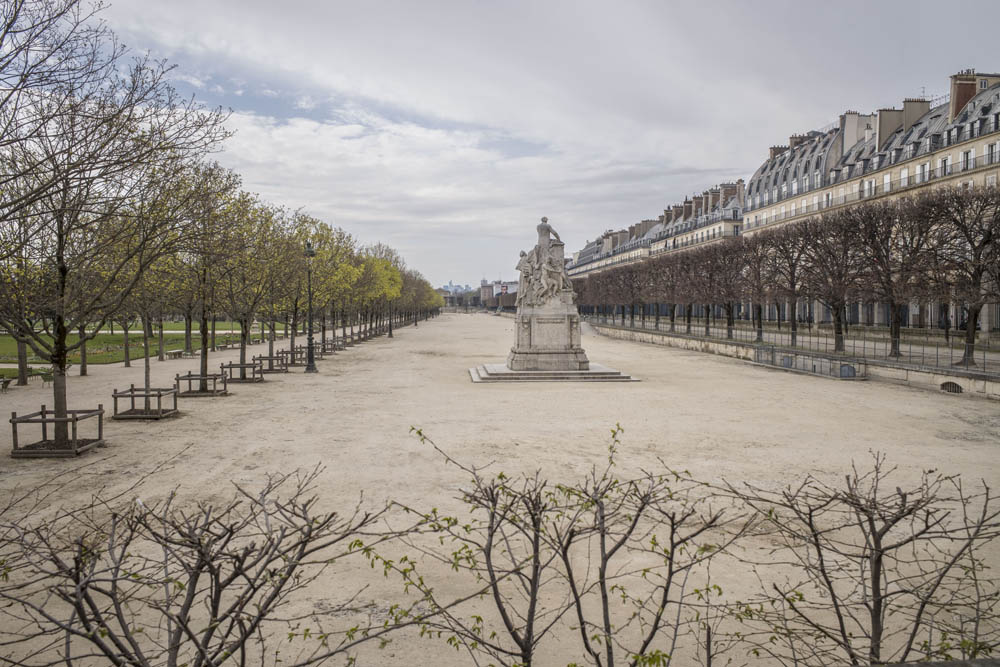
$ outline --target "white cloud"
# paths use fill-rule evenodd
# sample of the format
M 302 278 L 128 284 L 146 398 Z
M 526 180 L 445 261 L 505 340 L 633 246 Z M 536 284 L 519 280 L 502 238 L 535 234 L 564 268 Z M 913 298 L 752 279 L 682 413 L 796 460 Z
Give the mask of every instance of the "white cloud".
M 294 107 L 298 109 L 310 111 L 315 109 L 319 104 L 309 95 L 301 95 L 295 99 Z
M 186 83 L 198 89 L 204 89 L 206 86 L 206 80 L 197 76 L 177 70 L 174 70 L 171 74 L 171 78 L 174 80 Z
M 236 90 L 261 90 L 272 106 L 255 108 L 247 95 L 232 122 L 239 131 L 223 157 L 242 172 L 246 185 L 290 206 L 304 205 L 366 238 L 395 244 L 436 282 L 511 274 L 517 246 L 529 244 L 535 218 L 547 214 L 573 250 L 606 229 L 656 216 L 666 205 L 727 178 L 748 177 L 766 155 L 768 146 L 830 121 L 846 108 L 873 109 L 919 93 L 921 84 L 938 91 L 949 73 L 965 66 L 994 67 L 990 40 L 975 40 L 945 53 L 919 47 L 940 31 L 934 21 L 939 5 L 913 0 L 900 12 L 898 3 L 807 4 L 791 12 L 784 3 L 602 3 L 585 0 L 515 1 L 500 3 L 333 3 L 257 0 L 175 1 L 117 0 L 106 15 L 134 46 L 153 49 Z M 983 25 L 1000 22 L 1000 8 L 971 5 Z M 271 118 L 283 114 L 329 119 Z

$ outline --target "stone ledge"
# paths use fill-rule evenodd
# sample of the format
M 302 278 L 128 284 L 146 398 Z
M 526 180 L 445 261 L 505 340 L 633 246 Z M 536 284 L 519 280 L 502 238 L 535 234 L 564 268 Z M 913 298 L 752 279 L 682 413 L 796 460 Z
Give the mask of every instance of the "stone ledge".
M 634 382 L 638 380 L 617 370 L 597 364 L 591 363 L 589 370 L 574 371 L 570 370 L 554 371 L 514 371 L 501 364 L 486 364 L 469 368 L 470 377 L 473 383 L 520 382 L 563 382 L 572 381 L 595 382 Z

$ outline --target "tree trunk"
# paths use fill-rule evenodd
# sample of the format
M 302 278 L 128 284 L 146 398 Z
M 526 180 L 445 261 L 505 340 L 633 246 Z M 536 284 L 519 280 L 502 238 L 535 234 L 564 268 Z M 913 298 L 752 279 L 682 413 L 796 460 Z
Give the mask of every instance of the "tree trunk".
M 710 337 L 710 333 L 711 319 L 710 320 L 711 312 L 711 304 L 705 304 L 705 310 L 706 308 L 705 317 L 704 333 L 705 337 Z
M 16 384 L 19 386 L 25 386 L 28 382 L 29 372 L 27 358 L 28 358 L 26 342 L 18 341 L 17 346 L 18 372 L 18 376 Z
M 686 306 L 686 334 L 691 334 L 691 324 L 692 318 L 693 304 L 689 303 Z
M 959 364 L 965 366 L 974 366 L 975 362 L 974 357 L 976 341 L 976 332 L 982 308 L 982 304 L 969 305 L 966 325 L 964 349 L 962 359 Z
M 755 303 L 753 306 L 754 312 L 756 319 L 756 332 L 755 341 L 759 343 L 763 341 L 763 307 L 761 303 Z
M 189 312 L 184 315 L 184 351 L 188 354 L 193 354 L 192 337 L 192 324 L 193 318 L 192 314 Z
M 792 307 L 790 323 L 791 339 L 791 344 L 793 347 L 797 345 L 797 325 L 798 321 L 797 306 L 797 299 L 793 298 L 791 302 L 791 309 Z
M 295 348 L 296 336 L 298 325 L 298 305 L 296 301 L 293 305 L 291 320 L 291 325 L 290 344 L 289 348 L 290 352 L 290 362 L 294 364 L 295 358 Z
M 78 334 L 79 340 L 83 341 L 80 346 L 80 369 L 79 376 L 87 376 L 87 343 L 85 340 L 86 330 L 85 326 L 80 326 L 78 329 Z
M 889 302 L 890 316 L 890 357 L 896 358 L 901 357 L 900 346 L 902 306 L 891 300 Z
M 162 315 L 158 319 L 158 361 L 165 361 L 165 344 L 164 323 Z
M 727 339 L 732 339 L 734 332 L 734 315 L 735 307 L 733 302 L 728 302 L 724 305 L 726 316 Z
M 217 351 L 216 341 L 217 319 L 217 315 L 213 314 L 211 320 L 211 351 Z
M 64 319 L 58 314 L 54 319 L 53 335 L 51 359 L 53 376 L 53 399 L 54 417 L 65 419 L 68 415 L 67 408 L 67 390 L 66 371 L 67 355 L 66 348 L 67 330 Z M 65 421 L 59 421 L 54 424 L 54 440 L 57 445 L 64 448 L 68 446 L 69 436 L 69 423 Z
M 124 367 L 131 367 L 129 332 L 129 323 L 127 320 L 122 322 L 123 328 L 124 352 Z
M 239 364 L 246 364 L 246 352 L 250 334 L 251 318 L 245 317 L 240 319 L 240 347 Z M 246 379 L 246 368 L 240 368 L 240 379 Z
M 144 387 L 148 395 L 151 384 L 150 340 L 152 332 L 151 319 L 146 315 L 142 315 L 140 321 L 142 325 L 143 333 L 144 367 Z M 144 409 L 147 414 L 151 411 L 150 396 L 144 396 Z
M 208 375 L 209 334 L 209 326 L 207 309 L 202 305 L 199 322 L 200 328 L 200 363 L 199 374 L 203 377 L 199 382 L 199 391 L 204 392 L 208 392 L 208 380 L 204 377 Z
M 839 305 L 831 309 L 834 321 L 835 345 L 834 352 L 840 352 L 844 351 L 843 319 L 844 307 Z

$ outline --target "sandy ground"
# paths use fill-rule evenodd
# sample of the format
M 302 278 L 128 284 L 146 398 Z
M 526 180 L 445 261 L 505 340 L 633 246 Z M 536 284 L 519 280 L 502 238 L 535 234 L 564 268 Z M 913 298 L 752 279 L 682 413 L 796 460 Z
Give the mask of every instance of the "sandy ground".
M 162 422 L 107 422 L 108 447 L 74 460 L 16 460 L 0 455 L 0 493 L 100 460 L 66 488 L 61 498 L 68 504 L 87 499 L 98 481 L 110 490 L 124 488 L 135 476 L 190 445 L 185 456 L 147 482 L 141 493 L 154 500 L 176 487 L 188 499 L 227 497 L 230 481 L 255 484 L 265 472 L 324 464 L 323 502 L 336 507 L 355 503 L 362 490 L 372 504 L 388 497 L 422 507 L 450 507 L 466 476 L 408 433 L 416 425 L 454 456 L 469 463 L 497 462 L 495 469 L 511 473 L 539 470 L 550 479 L 574 481 L 605 458 L 609 429 L 619 422 L 624 428 L 621 468 L 626 471 L 654 465 L 657 457 L 706 479 L 730 478 L 774 487 L 811 472 L 837 482 L 848 471 L 851 460 L 868 461 L 869 450 L 882 450 L 900 469 L 901 482 L 917 480 L 921 470 L 935 468 L 1000 486 L 1000 407 L 997 403 L 875 382 L 841 382 L 762 369 L 732 359 L 584 335 L 584 346 L 591 360 L 630 373 L 641 383 L 471 384 L 467 368 L 480 363 L 502 363 L 513 339 L 513 320 L 481 314 L 449 314 L 339 353 L 319 363 L 319 374 L 271 375 L 264 384 L 234 386 L 232 397 L 181 401 L 182 417 Z M 141 366 L 93 366 L 89 378 L 70 377 L 70 407 L 111 406 L 111 389 L 142 381 Z M 4 411 L 28 412 L 51 402 L 51 390 L 34 384 L 0 396 Z M 194 360 L 153 361 L 154 385 L 169 386 L 175 374 L 195 369 Z M 423 664 L 467 664 L 468 659 L 436 644 L 423 644 Z M 415 664 L 406 641 L 379 655 L 374 664 Z M 215 352 L 209 366 L 237 358 L 238 351 Z M 0 434 L 0 452 L 10 450 L 10 427 Z M 372 594 L 388 595 L 386 587 L 373 577 Z

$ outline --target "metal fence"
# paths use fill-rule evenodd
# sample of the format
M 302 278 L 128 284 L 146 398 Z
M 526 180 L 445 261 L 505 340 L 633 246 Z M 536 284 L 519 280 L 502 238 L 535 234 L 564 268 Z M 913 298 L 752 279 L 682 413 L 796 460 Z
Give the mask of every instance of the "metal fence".
M 589 322 L 642 331 L 654 331 L 668 335 L 760 345 L 820 353 L 827 356 L 840 356 L 944 372 L 962 371 L 1000 378 L 1000 347 L 994 342 L 985 342 L 968 345 L 964 341 L 964 332 L 957 332 L 963 339 L 959 340 L 954 335 L 950 341 L 915 340 L 910 337 L 895 340 L 863 330 L 857 335 L 849 330 L 838 339 L 830 330 L 798 331 L 794 337 L 789 330 L 764 329 L 762 333 L 751 327 L 737 325 L 731 328 L 718 324 L 692 323 L 689 332 L 685 319 L 676 318 L 672 331 L 668 318 L 661 317 L 658 327 L 655 318 L 635 319 L 634 323 L 628 318 L 586 314 L 583 319 Z

